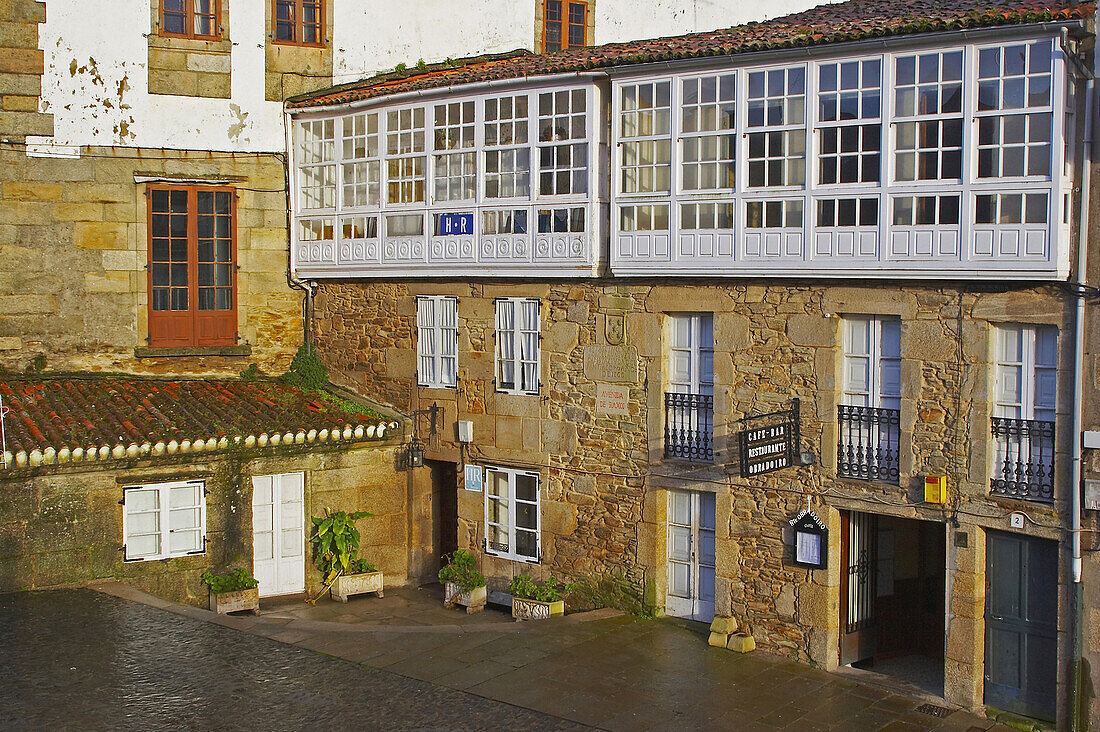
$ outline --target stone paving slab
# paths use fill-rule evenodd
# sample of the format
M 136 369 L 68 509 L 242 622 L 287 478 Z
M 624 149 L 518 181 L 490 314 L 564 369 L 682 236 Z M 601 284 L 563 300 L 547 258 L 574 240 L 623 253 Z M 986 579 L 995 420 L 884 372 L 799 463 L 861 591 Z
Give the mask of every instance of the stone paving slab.
M 566 731 L 587 729 L 558 715 L 541 713 L 321 655 L 182 612 L 173 613 L 84 589 L 0 594 L 0 729 L 20 731 L 87 730 L 263 730 L 267 732 L 319 729 L 454 730 L 504 729 Z
M 320 602 L 316 608 L 290 602 L 269 603 L 252 623 L 239 622 L 237 629 L 439 687 L 466 691 L 483 698 L 609 730 L 714 729 L 749 730 L 950 730 L 984 732 L 996 723 L 960 710 L 943 719 L 915 711 L 926 700 L 798 664 L 760 651 L 742 655 L 707 646 L 705 626 L 675 621 L 644 621 L 612 611 L 573 615 L 547 621 L 516 623 L 499 611 L 488 610 L 479 616 L 444 610 L 432 590 L 386 590 L 386 598 L 354 598 L 336 612 Z M 343 614 L 361 619 L 350 625 L 330 620 Z M 106 588 L 136 597 L 132 589 Z M 391 600 L 384 609 L 370 606 Z M 284 622 L 272 630 L 267 623 Z

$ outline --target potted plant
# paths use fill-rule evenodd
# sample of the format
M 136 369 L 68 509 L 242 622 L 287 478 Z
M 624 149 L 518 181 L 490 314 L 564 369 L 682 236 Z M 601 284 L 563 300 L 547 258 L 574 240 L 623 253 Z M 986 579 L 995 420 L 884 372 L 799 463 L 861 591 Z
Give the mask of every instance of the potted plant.
M 200 579 L 209 588 L 209 609 L 219 614 L 249 610 L 258 615 L 259 607 L 258 581 L 244 568 L 238 568 L 229 574 L 221 575 L 206 571 L 201 574 Z
M 564 615 L 564 597 L 572 593 L 576 586 L 575 583 L 562 583 L 552 577 L 541 583 L 536 583 L 529 575 L 518 575 L 512 579 L 507 591 L 512 594 L 512 616 L 518 620 L 533 619 L 545 619 L 559 615 Z
M 383 597 L 383 573 L 376 571 L 375 567 L 357 556 L 361 535 L 355 525 L 355 521 L 374 515 L 366 511 L 350 512 L 326 510 L 326 515 L 322 517 L 311 517 L 313 531 L 310 538 L 314 559 L 323 579 L 321 591 L 306 601 L 312 604 L 327 590 L 333 598 L 346 603 L 349 596 L 375 591 L 379 597 Z
M 483 610 L 487 601 L 485 577 L 476 569 L 474 556 L 465 550 L 456 550 L 451 556 L 450 561 L 438 572 L 439 580 L 444 583 L 445 591 L 444 606 L 449 608 L 458 605 L 465 606 L 469 615 Z
M 378 598 L 384 597 L 383 574 L 372 564 L 360 558 L 352 560 L 346 573 L 336 577 L 331 586 L 330 593 L 332 599 L 345 603 L 350 596 L 374 592 Z

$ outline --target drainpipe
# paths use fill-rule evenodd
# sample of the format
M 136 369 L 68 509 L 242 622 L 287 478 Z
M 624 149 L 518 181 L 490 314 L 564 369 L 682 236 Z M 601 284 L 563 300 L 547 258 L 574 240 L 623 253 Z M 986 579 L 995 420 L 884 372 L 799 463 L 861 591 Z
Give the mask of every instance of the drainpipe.
M 1072 647 L 1074 676 L 1072 680 L 1071 729 L 1078 730 L 1082 704 L 1083 608 L 1081 531 L 1082 519 L 1082 459 L 1084 351 L 1085 339 L 1084 321 L 1086 304 L 1082 292 L 1086 283 L 1089 213 L 1089 197 L 1091 181 L 1094 91 L 1095 77 L 1089 70 L 1075 64 L 1086 79 L 1082 149 L 1081 195 L 1080 201 L 1076 281 L 1077 285 L 1074 340 L 1074 391 L 1070 512 L 1070 525 L 1072 552 L 1071 572 L 1072 576 L 1073 620 Z M 1094 69 L 1097 51 L 1094 47 Z
M 284 109 L 283 120 L 284 124 L 284 134 L 287 153 L 282 156 L 283 161 L 284 183 L 286 210 L 287 252 L 287 261 L 286 280 L 289 287 L 304 292 L 302 311 L 303 325 L 303 342 L 306 346 L 307 352 L 311 352 L 311 320 L 316 284 L 298 279 L 293 275 L 293 265 L 292 256 L 293 236 L 291 208 L 292 198 L 290 170 L 292 145 L 290 118 L 289 110 Z

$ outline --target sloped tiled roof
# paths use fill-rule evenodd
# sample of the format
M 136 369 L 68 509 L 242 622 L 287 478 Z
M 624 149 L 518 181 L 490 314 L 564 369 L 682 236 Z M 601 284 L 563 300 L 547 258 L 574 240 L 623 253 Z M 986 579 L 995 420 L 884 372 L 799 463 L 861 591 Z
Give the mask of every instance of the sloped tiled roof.
M 799 13 L 715 31 L 573 49 L 538 55 L 521 52 L 479 57 L 400 72 L 393 72 L 295 97 L 286 101 L 289 108 L 315 107 L 359 101 L 392 94 L 433 89 L 455 85 L 560 73 L 591 71 L 627 65 L 828 44 L 870 38 L 956 30 L 992 26 L 1081 19 L 1095 13 L 1095 3 L 1059 2 L 1052 0 L 851 0 L 843 3 L 824 5 Z
M 237 446 L 251 447 L 300 442 L 366 439 L 379 436 L 400 426 L 376 413 L 346 404 L 336 405 L 303 390 L 276 382 L 232 380 L 177 380 L 89 377 L 85 378 L 0 379 L 0 395 L 3 401 L 3 423 L 8 465 L 19 466 L 217 450 Z

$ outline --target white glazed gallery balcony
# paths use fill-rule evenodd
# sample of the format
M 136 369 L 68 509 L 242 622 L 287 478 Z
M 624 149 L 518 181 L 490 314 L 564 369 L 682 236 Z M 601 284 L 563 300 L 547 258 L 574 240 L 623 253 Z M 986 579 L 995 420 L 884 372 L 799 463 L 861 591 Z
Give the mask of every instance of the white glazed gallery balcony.
M 1068 98 L 1065 62 L 1057 37 L 1021 27 L 986 42 L 909 44 L 896 52 L 855 44 L 810 58 L 771 53 L 699 60 L 681 65 L 629 66 L 563 79 L 513 80 L 506 86 L 466 85 L 431 92 L 412 101 L 382 98 L 337 109 L 314 109 L 293 113 L 293 266 L 299 277 L 492 277 L 693 276 L 1062 279 L 1069 275 L 1071 166 L 1072 99 Z

